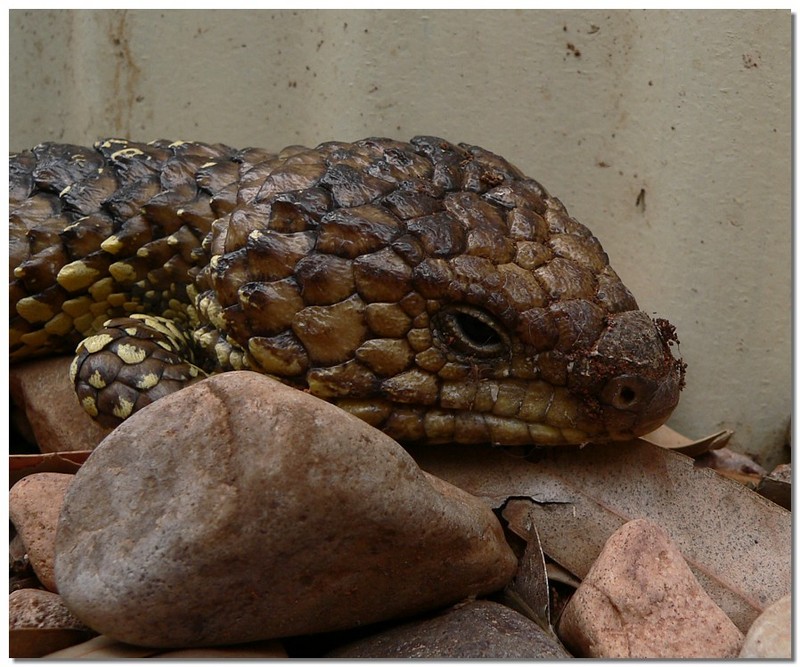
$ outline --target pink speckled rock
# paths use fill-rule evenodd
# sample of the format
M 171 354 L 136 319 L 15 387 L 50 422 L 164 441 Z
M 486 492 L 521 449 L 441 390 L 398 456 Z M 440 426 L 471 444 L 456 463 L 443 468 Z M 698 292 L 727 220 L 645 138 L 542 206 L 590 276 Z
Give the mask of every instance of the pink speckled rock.
M 577 656 L 611 659 L 624 658 L 731 658 L 737 656 L 743 639 L 742 634 L 702 588 L 675 545 L 662 528 L 646 520 L 634 520 L 624 525 L 609 538 L 600 555 L 564 610 L 559 623 L 559 635 L 566 646 Z

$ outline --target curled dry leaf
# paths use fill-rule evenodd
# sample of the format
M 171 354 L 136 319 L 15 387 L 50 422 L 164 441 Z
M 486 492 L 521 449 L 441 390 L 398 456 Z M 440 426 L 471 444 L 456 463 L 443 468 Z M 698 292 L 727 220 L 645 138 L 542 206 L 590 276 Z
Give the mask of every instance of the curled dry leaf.
M 545 554 L 581 578 L 586 574 L 610 535 L 623 524 L 634 518 L 648 518 L 662 526 L 675 541 L 706 591 L 743 632 L 763 609 L 791 589 L 792 541 L 791 514 L 745 487 L 704 468 L 696 468 L 691 458 L 642 441 L 611 445 L 536 450 L 534 460 L 524 460 L 502 448 L 416 447 L 411 451 L 423 469 L 485 500 L 493 507 L 501 507 L 509 497 L 528 497 L 535 501 L 535 521 Z
M 546 563 L 546 572 L 549 581 L 560 583 L 573 588 L 576 588 L 580 585 L 581 581 L 565 568 L 556 563 L 551 561 Z
M 503 591 L 507 604 L 526 616 L 555 638 L 555 633 L 551 626 L 549 603 L 549 589 L 544 556 L 538 534 L 534 522 L 534 511 L 533 502 L 526 498 L 510 498 L 500 512 L 507 523 L 509 529 L 525 541 L 526 546 L 513 579 Z
M 712 450 L 716 450 L 726 446 L 733 434 L 732 430 L 723 430 L 696 440 L 692 440 L 667 426 L 663 425 L 640 439 L 663 448 L 670 449 L 692 457 L 696 457 Z

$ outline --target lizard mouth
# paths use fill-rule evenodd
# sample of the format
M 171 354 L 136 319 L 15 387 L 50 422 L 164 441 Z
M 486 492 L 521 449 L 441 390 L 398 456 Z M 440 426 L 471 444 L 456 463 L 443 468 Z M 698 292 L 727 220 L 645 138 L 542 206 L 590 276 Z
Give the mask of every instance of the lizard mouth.
M 617 407 L 577 395 L 565 387 L 555 387 L 544 381 L 492 380 L 444 383 L 437 406 L 426 406 L 353 398 L 343 398 L 336 401 L 338 406 L 382 430 L 399 442 L 423 441 L 433 444 L 469 444 L 490 443 L 496 445 L 573 445 L 635 438 L 655 428 L 669 411 L 648 408 L 650 404 L 661 406 L 671 402 L 660 397 L 663 391 L 657 388 L 647 394 L 634 377 L 623 377 L 608 383 L 608 391 Z
M 373 401 L 365 402 L 359 400 L 347 399 L 337 402 L 338 406 L 373 425 L 401 443 L 424 442 L 430 444 L 491 444 L 500 446 L 511 445 L 574 445 L 606 439 L 603 434 L 592 431 L 603 425 L 599 422 L 583 424 L 585 430 L 574 424 L 556 425 L 545 421 L 531 422 L 515 416 L 504 416 L 485 412 L 412 406 L 380 405 Z M 568 413 L 573 411 L 571 407 L 560 411 L 558 403 L 554 402 L 550 405 L 554 419 L 559 412 Z
M 609 381 L 601 394 L 605 424 L 611 439 L 622 440 L 647 434 L 662 425 L 670 416 L 678 402 L 682 384 L 682 367 L 676 364 L 675 371 L 668 374 L 658 382 L 637 375 L 621 375 Z

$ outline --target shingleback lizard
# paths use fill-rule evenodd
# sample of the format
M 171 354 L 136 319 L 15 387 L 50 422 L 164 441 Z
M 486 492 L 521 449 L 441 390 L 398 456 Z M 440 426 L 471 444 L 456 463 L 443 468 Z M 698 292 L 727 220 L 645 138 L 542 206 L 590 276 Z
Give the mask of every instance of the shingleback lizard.
M 662 425 L 677 404 L 685 367 L 670 351 L 676 338 L 671 324 L 644 314 L 611 267 L 599 241 L 538 183 L 499 156 L 479 147 L 423 136 L 406 143 L 377 137 L 351 143 L 329 142 L 312 149 L 292 145 L 278 153 L 191 142 L 104 140 L 92 148 L 49 143 L 10 156 L 10 361 L 79 350 L 71 371 L 84 409 L 104 423 L 117 422 L 156 399 L 209 373 L 241 369 L 258 370 L 336 404 L 401 441 L 553 445 L 628 439 Z

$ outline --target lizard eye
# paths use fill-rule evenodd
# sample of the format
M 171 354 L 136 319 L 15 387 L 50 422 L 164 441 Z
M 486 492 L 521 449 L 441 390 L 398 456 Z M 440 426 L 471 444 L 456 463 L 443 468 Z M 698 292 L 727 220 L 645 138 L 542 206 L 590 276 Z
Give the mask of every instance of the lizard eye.
M 510 347 L 508 337 L 494 318 L 483 311 L 472 307 L 459 305 L 447 307 L 435 315 L 433 322 L 440 341 L 447 347 L 458 354 L 482 358 L 491 358 L 505 355 Z

